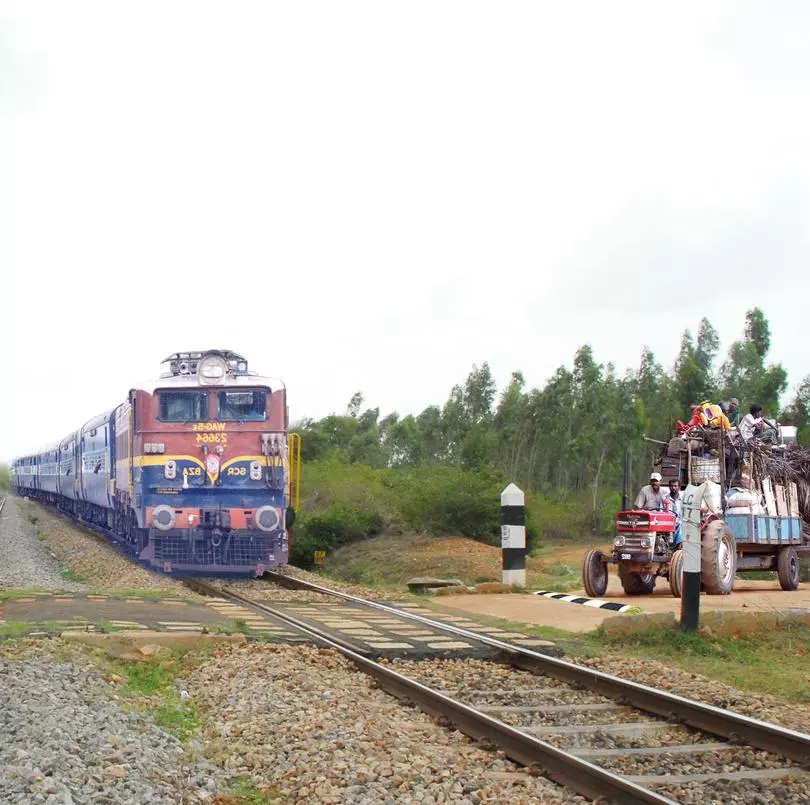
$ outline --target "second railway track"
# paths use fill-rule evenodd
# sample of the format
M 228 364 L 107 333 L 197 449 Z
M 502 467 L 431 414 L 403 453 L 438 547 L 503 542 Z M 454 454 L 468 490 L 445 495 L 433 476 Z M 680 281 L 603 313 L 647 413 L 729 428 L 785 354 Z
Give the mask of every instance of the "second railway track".
M 275 572 L 265 578 L 281 586 L 317 593 L 442 632 L 491 649 L 494 663 L 460 659 L 425 662 L 405 659 L 399 663 L 405 674 L 374 660 L 354 642 L 271 605 L 196 579 L 183 580 L 202 594 L 220 597 L 279 620 L 319 644 L 338 650 L 388 692 L 437 717 L 444 718 L 470 737 L 489 741 L 513 759 L 595 801 L 621 803 L 771 802 L 754 798 L 756 788 L 779 788 L 774 802 L 810 802 L 810 735 L 795 731 L 591 669 L 429 617 Z M 503 664 L 515 667 L 515 680 L 503 687 Z

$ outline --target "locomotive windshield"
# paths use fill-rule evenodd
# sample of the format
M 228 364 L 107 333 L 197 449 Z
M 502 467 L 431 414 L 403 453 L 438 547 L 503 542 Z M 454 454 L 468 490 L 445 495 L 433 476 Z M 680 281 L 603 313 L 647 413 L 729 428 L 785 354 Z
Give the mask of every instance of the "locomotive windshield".
M 262 390 L 238 389 L 240 390 L 225 390 L 217 392 L 217 408 L 216 419 L 224 421 L 262 421 L 266 419 L 266 392 Z
M 208 420 L 208 396 L 206 392 L 190 391 L 159 391 L 159 420 L 166 422 L 199 422 Z

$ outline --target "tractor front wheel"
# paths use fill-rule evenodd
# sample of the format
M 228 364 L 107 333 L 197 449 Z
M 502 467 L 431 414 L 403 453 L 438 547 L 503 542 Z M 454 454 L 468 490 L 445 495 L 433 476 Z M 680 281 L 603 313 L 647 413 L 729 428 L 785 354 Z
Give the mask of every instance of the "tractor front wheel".
M 677 598 L 681 598 L 683 593 L 683 550 L 677 550 L 673 555 L 670 561 L 669 568 L 669 582 L 672 595 Z
M 608 583 L 608 568 L 602 551 L 595 549 L 588 552 L 583 561 L 582 571 L 585 591 L 591 597 L 597 598 L 603 595 L 606 591 Z
M 622 565 L 619 565 L 619 576 L 623 589 L 627 595 L 642 595 L 651 594 L 654 589 L 656 581 L 656 576 L 652 574 L 643 574 L 636 572 L 626 570 Z

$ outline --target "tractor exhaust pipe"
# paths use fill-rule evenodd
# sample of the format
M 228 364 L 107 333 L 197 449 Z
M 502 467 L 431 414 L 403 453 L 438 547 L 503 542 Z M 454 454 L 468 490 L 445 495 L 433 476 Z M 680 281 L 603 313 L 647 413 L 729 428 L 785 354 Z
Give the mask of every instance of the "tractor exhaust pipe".
M 622 510 L 627 511 L 629 507 L 628 484 L 629 486 L 629 451 L 625 451 L 623 465 L 623 475 L 622 498 Z

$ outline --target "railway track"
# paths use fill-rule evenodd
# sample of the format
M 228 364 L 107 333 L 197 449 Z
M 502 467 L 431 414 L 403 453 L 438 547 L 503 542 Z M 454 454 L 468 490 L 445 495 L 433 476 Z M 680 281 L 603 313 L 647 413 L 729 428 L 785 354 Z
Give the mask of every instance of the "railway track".
M 337 649 L 389 693 L 413 703 L 432 716 L 444 718 L 470 737 L 490 742 L 516 761 L 599 803 L 726 802 L 715 797 L 717 786 L 774 784 L 808 786 L 793 802 L 810 801 L 810 743 L 810 736 L 584 667 L 437 620 L 278 573 L 268 573 L 266 579 L 284 587 L 316 592 L 494 648 L 492 669 L 513 665 L 522 683 L 504 689 L 502 676 L 493 673 L 490 689 L 482 688 L 480 669 L 470 683 L 464 679 L 464 660 L 453 660 L 456 684 L 450 687 L 436 670 L 437 662 L 404 661 L 399 667 L 412 671 L 408 676 L 363 654 L 357 646 L 277 608 L 196 579 L 183 580 L 202 594 L 223 598 L 279 620 L 323 646 Z M 705 793 L 686 800 L 669 795 L 683 789 L 694 795 L 696 787 Z

